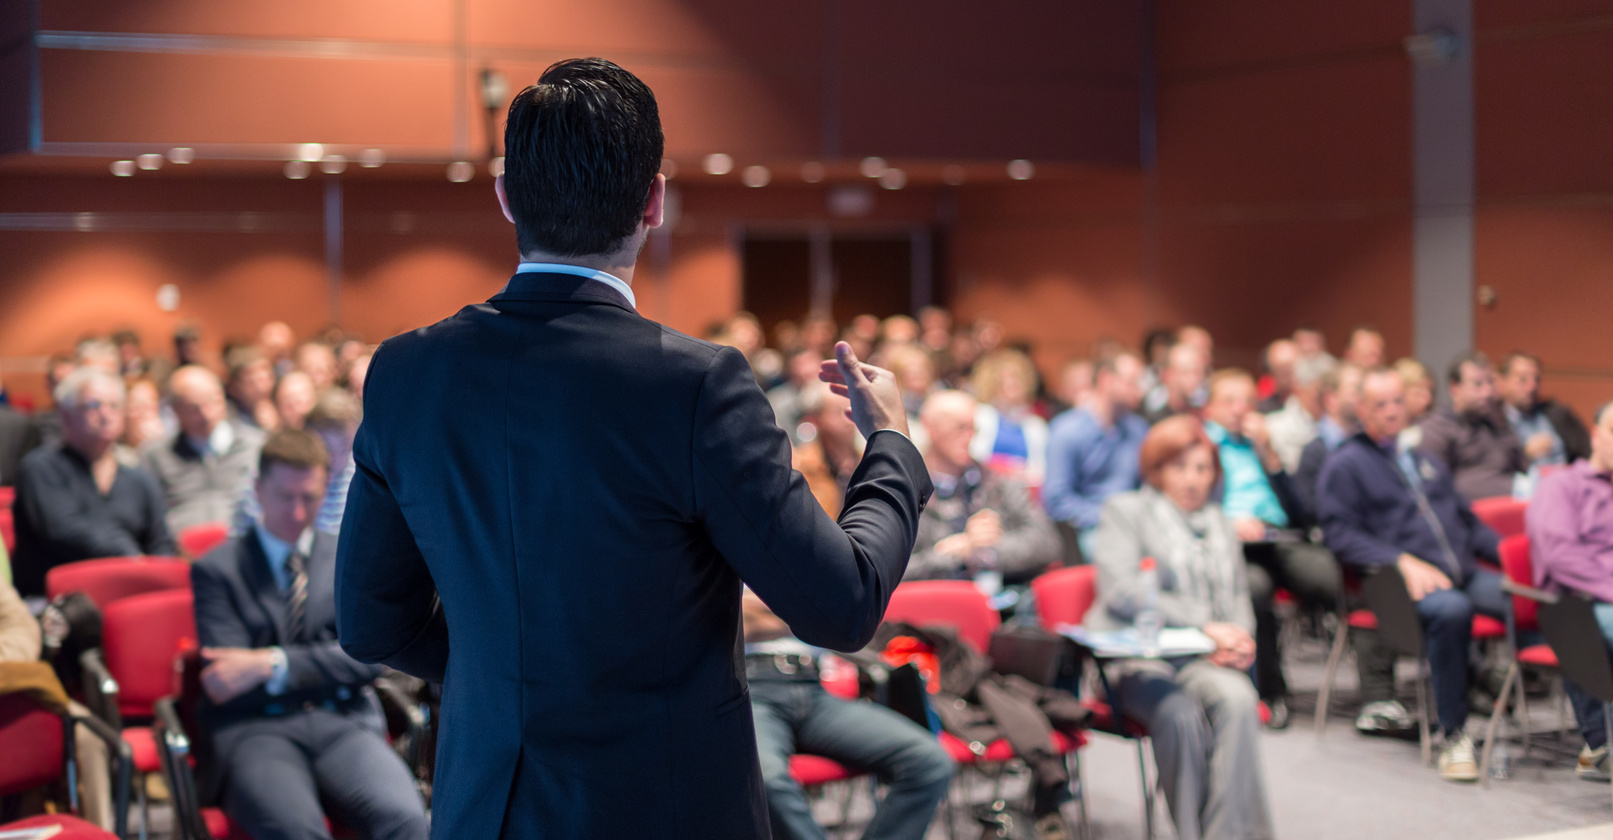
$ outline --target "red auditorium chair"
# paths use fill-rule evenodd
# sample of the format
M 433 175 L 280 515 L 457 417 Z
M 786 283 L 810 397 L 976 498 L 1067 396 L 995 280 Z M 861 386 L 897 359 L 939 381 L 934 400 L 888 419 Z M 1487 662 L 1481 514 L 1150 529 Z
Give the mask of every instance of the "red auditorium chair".
M 991 607 L 988 599 L 969 581 L 934 580 L 902 583 L 893 593 L 883 620 L 890 622 L 905 622 L 919 627 L 940 626 L 953 628 L 962 642 L 983 653 L 989 649 L 992 634 L 1001 624 L 1000 614 Z M 977 767 L 981 762 L 998 764 L 1017 759 L 1012 747 L 1004 738 L 987 745 L 977 743 L 967 744 L 949 732 L 939 736 L 943 747 L 960 767 Z M 1064 756 L 1079 790 L 1083 836 L 1091 836 L 1078 750 L 1087 743 L 1082 733 L 1053 730 L 1052 741 L 1056 752 Z
M 82 591 L 104 612 L 111 604 L 126 597 L 174 589 L 190 589 L 190 563 L 176 557 L 144 557 L 136 556 L 87 560 L 64 564 L 48 570 L 46 577 L 46 595 L 52 599 L 69 592 Z
M 193 560 L 198 560 L 229 538 L 229 523 L 218 522 L 195 525 L 178 532 L 177 541 L 182 554 Z
M 70 814 L 46 814 L 0 825 L 0 833 L 60 826 L 55 840 L 100 840 L 125 836 L 130 772 L 130 751 L 113 730 L 100 721 L 56 713 L 40 705 L 32 696 L 20 692 L 0 696 L 0 773 L 0 798 L 76 777 L 74 752 L 70 736 L 72 724 L 82 723 L 107 743 L 116 759 L 114 818 L 116 834 L 111 834 Z M 77 791 L 69 787 L 71 811 L 78 811 Z
M 1559 663 L 1555 650 L 1543 643 L 1522 647 L 1518 643 L 1518 634 L 1539 632 L 1538 610 L 1541 602 L 1550 600 L 1554 597 L 1534 587 L 1530 541 L 1527 535 L 1520 534 L 1503 539 L 1499 551 L 1504 577 L 1502 588 L 1511 596 L 1508 600 L 1507 635 L 1513 656 L 1502 690 L 1494 705 L 1486 733 L 1481 760 L 1481 778 L 1487 787 L 1493 745 L 1511 693 L 1516 689 L 1518 701 L 1518 718 L 1524 755 L 1528 754 L 1531 744 L 1527 697 L 1522 685 L 1522 669 L 1527 668 L 1539 671 L 1558 673 Z
M 83 658 L 87 704 L 103 720 L 120 732 L 132 751 L 134 773 L 140 776 L 136 788 L 142 815 L 142 837 L 149 812 L 146 797 L 145 775 L 162 770 L 153 730 L 148 723 L 155 717 L 155 702 L 173 692 L 176 670 L 176 656 L 183 650 L 195 648 L 197 635 L 190 588 L 136 594 L 112 602 L 102 610 L 103 639 L 101 649 L 88 651 Z M 124 726 L 126 719 L 141 721 L 142 725 Z
M 1334 637 L 1318 698 L 1314 727 L 1318 740 L 1325 734 L 1326 717 L 1329 711 L 1332 688 L 1347 645 L 1350 630 L 1379 630 L 1379 617 L 1370 609 L 1356 609 L 1341 613 L 1342 620 Z M 1432 763 L 1432 735 L 1430 730 L 1429 685 L 1431 678 L 1426 657 L 1419 655 L 1419 674 L 1417 682 L 1419 710 L 1420 744 L 1424 763 Z M 1506 623 L 1484 615 L 1475 614 L 1472 622 L 1471 637 L 1473 641 L 1492 642 L 1507 635 Z M 1403 582 L 1396 567 L 1388 566 L 1382 573 L 1392 573 L 1395 579 Z M 1346 586 L 1354 586 L 1348 580 Z
M 1509 497 L 1494 497 L 1476 500 L 1470 505 L 1476 517 L 1486 524 L 1503 539 L 1523 534 L 1525 530 L 1525 517 L 1528 505 L 1527 500 L 1520 500 Z

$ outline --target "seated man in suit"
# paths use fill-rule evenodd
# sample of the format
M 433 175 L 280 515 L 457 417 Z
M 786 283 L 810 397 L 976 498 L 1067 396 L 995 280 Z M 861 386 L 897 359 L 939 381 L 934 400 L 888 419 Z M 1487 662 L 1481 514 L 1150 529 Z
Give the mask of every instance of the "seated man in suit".
M 357 663 L 340 649 L 336 637 L 334 587 L 337 534 L 317 531 L 313 524 L 326 490 L 330 456 L 316 434 L 287 429 L 272 435 L 261 448 L 256 489 L 263 515 L 250 533 L 227 541 L 196 564 L 192 571 L 197 630 L 208 664 L 200 676 L 206 696 L 200 715 L 212 741 L 215 772 L 203 784 L 221 785 L 227 813 L 257 840 L 284 838 L 328 838 L 322 801 L 336 820 L 371 838 L 426 838 L 428 819 L 409 770 L 384 740 L 384 720 L 371 684 L 384 668 Z
M 57 384 L 54 394 L 61 422 L 60 443 L 42 446 L 24 457 L 19 467 L 14 506 L 16 541 L 13 569 L 16 588 L 26 597 L 44 595 L 46 573 L 62 563 L 102 557 L 173 554 L 176 548 L 165 523 L 162 493 L 154 479 L 144 471 L 119 464 L 114 449 L 124 431 L 125 386 L 118 376 L 95 367 L 82 367 Z
M 954 770 L 953 763 L 932 733 L 891 709 L 868 702 L 849 701 L 829 695 L 819 681 L 818 651 L 793 636 L 787 625 L 747 589 L 742 601 L 747 673 L 759 755 L 774 838 L 781 840 L 810 840 L 827 836 L 813 819 L 809 802 L 789 772 L 790 755 L 799 752 L 821 755 L 876 774 L 890 784 L 863 836 L 869 840 L 923 839 L 938 802 L 945 798 Z
M 1438 764 L 1442 777 L 1451 781 L 1476 781 L 1479 775 L 1472 742 L 1464 732 L 1468 711 L 1469 650 L 1474 612 L 1500 617 L 1506 612 L 1499 574 L 1477 566 L 1476 556 L 1498 563 L 1498 536 L 1474 516 L 1466 500 L 1458 494 L 1450 471 L 1436 458 L 1400 448 L 1399 436 L 1406 423 L 1403 380 L 1393 369 L 1381 368 L 1364 373 L 1356 409 L 1361 428 L 1328 458 L 1319 482 L 1320 517 L 1327 544 L 1342 563 L 1367 572 L 1393 565 L 1401 572 L 1423 628 L 1425 651 L 1431 669 L 1438 722 L 1446 740 Z

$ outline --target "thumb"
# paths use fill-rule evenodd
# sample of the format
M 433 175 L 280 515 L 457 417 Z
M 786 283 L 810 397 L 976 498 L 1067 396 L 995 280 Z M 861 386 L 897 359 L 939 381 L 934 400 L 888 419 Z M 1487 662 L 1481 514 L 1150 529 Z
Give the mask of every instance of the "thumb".
M 849 385 L 854 382 L 860 384 L 866 381 L 861 371 L 861 365 L 849 343 L 842 341 L 836 344 L 834 350 L 841 373 Z

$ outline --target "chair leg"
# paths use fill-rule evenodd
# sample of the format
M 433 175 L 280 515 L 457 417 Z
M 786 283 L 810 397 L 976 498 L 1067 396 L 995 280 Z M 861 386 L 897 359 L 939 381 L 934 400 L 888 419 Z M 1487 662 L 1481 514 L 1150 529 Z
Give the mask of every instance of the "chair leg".
M 1430 711 L 1428 699 L 1429 688 L 1428 683 L 1429 677 L 1426 671 L 1426 663 L 1419 663 L 1419 675 L 1416 680 L 1420 722 L 1420 744 L 1423 763 L 1429 766 L 1433 765 L 1432 754 L 1432 739 L 1429 715 Z
M 1087 800 L 1088 792 L 1085 787 L 1080 754 L 1078 750 L 1071 752 L 1067 758 L 1067 765 L 1073 765 L 1072 774 L 1075 779 L 1079 796 L 1078 805 L 1080 816 L 1080 835 L 1083 840 L 1091 840 L 1092 833 Z
M 1493 749 L 1501 727 L 1501 722 L 1506 716 L 1506 704 L 1515 682 L 1521 682 L 1520 671 L 1515 661 L 1510 667 L 1504 680 L 1502 689 L 1494 704 L 1486 730 L 1480 765 L 1480 779 L 1483 786 L 1488 787 L 1490 783 L 1490 771 Z M 1519 694 L 1523 694 L 1521 684 Z
M 1345 620 L 1341 620 L 1337 629 L 1327 663 L 1321 688 L 1318 696 L 1314 727 L 1317 738 L 1321 738 L 1325 733 L 1326 717 L 1328 713 L 1332 688 L 1347 645 L 1349 627 Z
M 1520 670 L 1517 687 L 1518 719 L 1521 741 L 1521 757 L 1528 757 L 1531 746 L 1531 725 L 1526 686 L 1523 682 L 1523 676 Z M 1518 667 L 1515 662 L 1514 669 Z
M 149 840 L 149 825 L 150 817 L 147 787 L 147 774 L 141 774 L 136 777 L 138 803 L 141 811 L 141 822 L 139 834 L 140 840 Z
M 1153 840 L 1155 833 L 1155 797 L 1154 788 L 1150 781 L 1146 756 L 1145 746 L 1147 739 L 1136 739 L 1139 764 L 1139 771 L 1143 796 L 1145 835 L 1146 840 Z

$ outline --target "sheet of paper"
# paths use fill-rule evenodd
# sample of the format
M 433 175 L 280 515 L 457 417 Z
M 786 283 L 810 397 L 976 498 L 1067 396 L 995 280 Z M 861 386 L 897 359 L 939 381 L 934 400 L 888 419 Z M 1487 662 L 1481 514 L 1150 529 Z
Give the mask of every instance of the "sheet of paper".
M 1215 650 L 1215 643 L 1197 628 L 1165 628 L 1160 631 L 1157 651 L 1146 650 L 1136 630 L 1132 628 L 1113 631 L 1094 632 L 1077 625 L 1065 625 L 1058 629 L 1059 633 L 1105 658 L 1169 658 L 1209 654 Z

